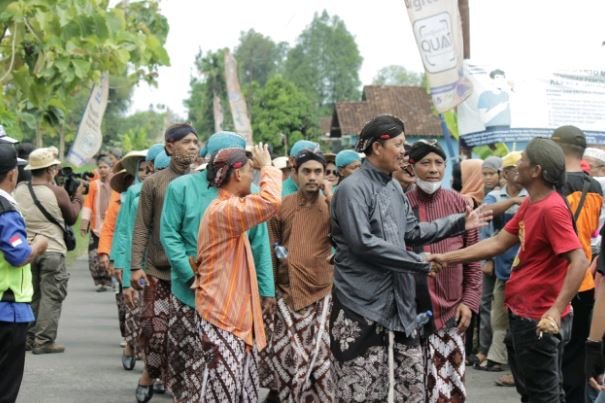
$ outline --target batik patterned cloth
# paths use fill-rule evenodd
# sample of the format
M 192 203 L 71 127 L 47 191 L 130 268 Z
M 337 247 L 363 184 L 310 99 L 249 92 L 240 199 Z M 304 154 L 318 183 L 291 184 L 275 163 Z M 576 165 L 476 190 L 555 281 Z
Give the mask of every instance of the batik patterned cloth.
M 337 298 L 333 298 L 333 305 L 330 321 L 331 349 L 334 356 L 333 364 L 335 380 L 335 402 L 396 402 L 425 403 L 424 374 L 424 360 L 422 348 L 417 338 L 408 338 L 402 333 L 389 331 L 376 323 L 356 314 L 339 304 Z M 390 350 L 393 360 L 389 360 Z
M 426 357 L 426 382 L 427 402 L 431 403 L 436 402 L 450 402 L 457 403 L 466 401 L 466 392 L 464 384 L 465 364 L 465 352 L 463 334 L 459 332 L 456 327 L 448 327 L 440 330 L 430 335 L 424 344 Z
M 201 402 L 234 403 L 257 403 L 259 396 L 259 385 L 258 372 L 255 354 L 243 340 L 234 335 L 211 324 L 196 314 L 196 327 L 201 339 L 205 367 L 202 374 Z
M 331 294 L 303 309 L 296 311 L 288 305 L 282 295 L 278 293 L 277 306 L 273 330 L 267 350 L 269 365 L 273 373 L 274 388 L 279 392 L 279 398 L 281 402 L 331 402 L 334 398 L 334 383 L 332 369 L 332 356 L 330 348 L 329 317 L 331 306 Z
M 102 268 L 99 264 L 98 249 L 99 242 L 99 238 L 92 231 L 89 236 L 88 253 L 89 270 L 94 283 L 97 286 L 101 286 L 100 285 L 108 287 L 112 285 L 111 277 L 108 274 L 106 270 Z
M 143 293 L 144 297 L 144 305 L 141 317 L 141 339 L 145 354 L 145 364 L 150 378 L 155 379 L 161 378 L 165 383 L 166 367 L 166 339 L 170 310 L 170 282 L 158 279 L 148 275 L 148 283 L 145 288 Z
M 140 339 L 141 337 L 141 314 L 144 307 L 143 292 L 139 291 L 138 293 L 137 304 L 132 308 L 125 304 L 125 333 L 124 337 L 126 342 L 130 347 L 136 356 L 141 350 L 142 352 Z
M 170 298 L 171 304 L 170 319 L 168 324 L 167 343 L 167 385 L 174 395 L 175 403 L 199 402 L 204 365 L 201 342 L 195 323 L 196 310 L 180 302 L 173 294 Z

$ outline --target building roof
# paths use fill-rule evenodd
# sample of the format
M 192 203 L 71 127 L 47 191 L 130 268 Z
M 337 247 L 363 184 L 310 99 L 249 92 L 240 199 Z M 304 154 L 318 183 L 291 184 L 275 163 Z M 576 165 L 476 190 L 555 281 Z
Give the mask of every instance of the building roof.
M 381 114 L 391 114 L 402 119 L 405 125 L 405 134 L 411 136 L 443 136 L 440 122 L 433 112 L 431 97 L 423 87 L 409 86 L 365 86 L 363 90 L 362 101 L 356 102 L 338 102 L 335 107 L 331 122 L 330 137 L 340 137 L 344 135 L 358 135 L 365 124 L 374 117 Z

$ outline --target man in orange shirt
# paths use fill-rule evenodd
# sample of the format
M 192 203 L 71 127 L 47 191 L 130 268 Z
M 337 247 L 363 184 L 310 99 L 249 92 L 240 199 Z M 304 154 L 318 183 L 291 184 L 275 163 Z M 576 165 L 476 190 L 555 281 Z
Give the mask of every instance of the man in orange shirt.
M 200 335 L 205 363 L 201 394 L 207 402 L 225 402 L 258 401 L 259 378 L 254 351 L 265 349 L 266 339 L 255 267 L 250 244 L 246 231 L 254 226 L 270 219 L 277 211 L 281 203 L 282 173 L 278 168 L 271 166 L 271 158 L 267 146 L 257 145 L 252 150 L 252 161 L 248 161 L 245 150 L 230 148 L 219 151 L 208 165 L 208 179 L 212 186 L 219 188 L 219 195 L 208 207 L 202 219 L 198 239 L 198 265 L 194 287 L 196 291 L 196 326 Z M 254 168 L 260 169 L 260 194 L 250 194 Z

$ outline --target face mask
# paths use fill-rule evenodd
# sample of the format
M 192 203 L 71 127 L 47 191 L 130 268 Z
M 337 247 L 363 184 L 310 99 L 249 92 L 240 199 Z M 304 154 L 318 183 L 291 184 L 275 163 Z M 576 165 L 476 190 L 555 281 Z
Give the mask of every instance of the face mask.
M 416 180 L 416 184 L 421 190 L 430 195 L 431 195 L 441 188 L 442 183 L 441 181 L 437 182 L 433 182 L 425 181 L 417 177 Z

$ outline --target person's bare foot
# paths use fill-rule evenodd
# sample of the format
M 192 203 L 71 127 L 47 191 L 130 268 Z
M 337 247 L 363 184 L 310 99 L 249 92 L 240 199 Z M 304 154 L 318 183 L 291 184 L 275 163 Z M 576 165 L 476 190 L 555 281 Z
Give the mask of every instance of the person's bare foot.
M 510 373 L 503 375 L 496 379 L 495 383 L 497 386 L 510 387 L 515 386 L 514 376 Z
M 487 355 L 483 353 L 480 352 L 476 354 L 477 359 L 479 363 L 480 364 L 481 364 L 487 359 Z

